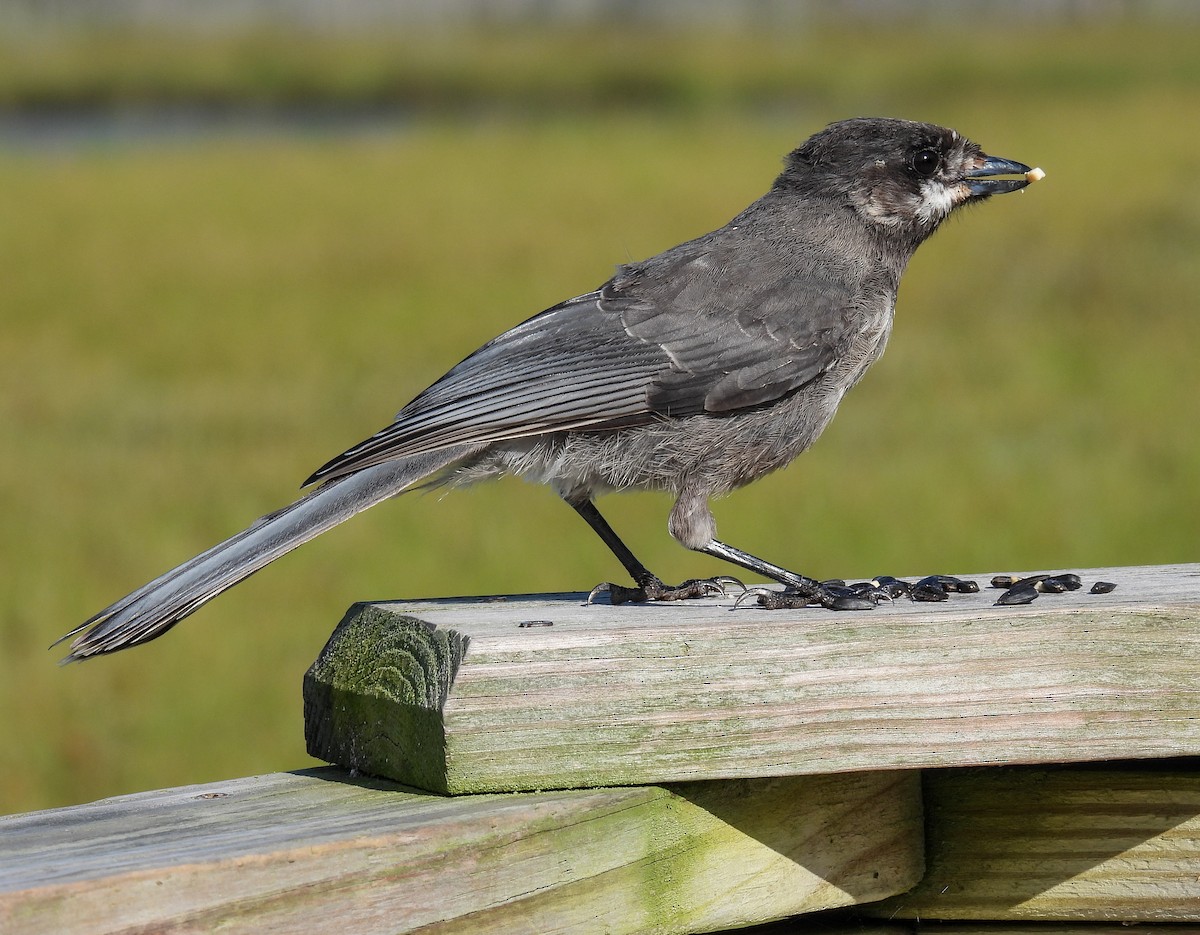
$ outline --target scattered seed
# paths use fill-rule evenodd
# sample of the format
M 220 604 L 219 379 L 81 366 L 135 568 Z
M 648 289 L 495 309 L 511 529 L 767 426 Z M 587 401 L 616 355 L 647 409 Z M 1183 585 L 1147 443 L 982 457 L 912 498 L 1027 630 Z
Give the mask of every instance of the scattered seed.
M 952 576 L 938 576 L 944 589 L 954 593 L 978 593 L 980 590 L 978 583 L 973 580 L 957 578 Z
M 996 606 L 1022 605 L 1030 603 L 1038 597 L 1039 591 L 1031 584 L 1016 584 L 1004 592 L 995 602 Z
M 912 587 L 911 583 L 891 576 L 881 575 L 871 579 L 871 583 L 890 599 L 896 599 L 910 594 Z
M 822 600 L 821 605 L 833 610 L 864 610 L 873 609 L 878 602 L 865 597 L 850 594 L 837 596 L 829 600 Z
M 930 576 L 919 581 L 913 585 L 910 594 L 911 600 L 919 602 L 939 602 L 948 600 L 949 592 L 936 580 L 936 576 Z
M 1067 573 L 1054 576 L 1050 580 L 1060 582 L 1065 585 L 1066 591 L 1074 591 L 1080 589 L 1082 586 L 1081 578 L 1077 575 L 1072 573 Z
M 867 609 L 885 600 L 894 600 L 905 595 L 915 602 L 947 602 L 951 593 L 977 593 L 981 589 L 976 581 L 945 575 L 929 575 L 913 583 L 887 575 L 878 575 L 868 580 L 849 584 L 843 579 L 831 579 L 821 582 L 822 592 L 804 601 L 799 594 L 774 592 L 769 596 L 753 589 L 752 593 L 761 605 L 774 607 L 814 605 L 839 610 Z M 998 607 L 1028 604 L 1037 598 L 1040 593 L 1056 594 L 1078 590 L 1083 586 L 1080 576 L 1073 573 L 1054 574 L 1039 573 L 1027 576 L 998 575 L 991 578 L 990 587 L 1004 590 L 995 603 Z M 1098 581 L 1093 584 L 1090 593 L 1097 594 L 1109 593 L 1117 587 L 1115 583 Z

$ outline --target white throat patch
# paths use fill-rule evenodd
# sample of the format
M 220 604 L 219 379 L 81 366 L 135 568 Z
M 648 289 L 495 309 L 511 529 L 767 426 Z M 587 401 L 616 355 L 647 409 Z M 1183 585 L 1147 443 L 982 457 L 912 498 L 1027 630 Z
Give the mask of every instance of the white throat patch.
M 954 189 L 945 185 L 936 179 L 930 179 L 921 183 L 921 201 L 916 212 L 916 216 L 923 224 L 936 225 L 946 218 L 957 204 Z

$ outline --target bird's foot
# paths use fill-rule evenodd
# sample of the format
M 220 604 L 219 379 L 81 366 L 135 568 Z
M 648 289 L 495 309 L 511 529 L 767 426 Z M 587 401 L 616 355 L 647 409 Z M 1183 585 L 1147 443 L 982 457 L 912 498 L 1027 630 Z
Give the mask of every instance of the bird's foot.
M 892 600 L 887 591 L 871 583 L 848 586 L 841 580 L 821 582 L 812 588 L 800 588 L 790 585 L 781 590 L 760 587 L 747 589 L 735 604 L 735 608 L 752 595 L 758 605 L 766 609 L 791 609 L 812 606 L 820 606 L 833 610 L 871 610 L 882 600 Z
M 727 586 L 733 586 L 746 590 L 745 585 L 739 580 L 731 576 L 716 576 L 704 579 L 690 579 L 676 586 L 668 586 L 656 577 L 652 577 L 640 586 L 630 587 L 607 582 L 598 585 L 589 593 L 587 601 L 590 605 L 600 593 L 607 593 L 611 604 L 672 601 L 714 596 L 725 596 Z

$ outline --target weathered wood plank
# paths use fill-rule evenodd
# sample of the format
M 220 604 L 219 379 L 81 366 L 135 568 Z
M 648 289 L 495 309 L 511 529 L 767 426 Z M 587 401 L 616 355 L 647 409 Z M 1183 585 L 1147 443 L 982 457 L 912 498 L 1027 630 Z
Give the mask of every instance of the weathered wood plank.
M 1050 920 L 1200 922 L 1200 765 L 1168 762 L 1161 768 L 1079 768 L 928 771 L 925 775 L 928 842 L 926 876 L 915 889 L 867 911 L 887 919 Z
M 889 923 L 863 918 L 850 911 L 835 910 L 769 924 L 738 930 L 735 935 L 918 935 L 917 923 L 905 922 Z
M 883 898 L 911 887 L 920 878 L 922 859 L 919 776 L 905 772 L 683 784 L 672 786 L 444 798 L 380 781 L 354 780 L 341 770 L 326 768 L 138 794 L 71 808 L 0 818 L 0 931 L 6 935 L 158 932 L 337 933 L 565 933 L 704 932 Z
M 1195 935 L 1194 931 L 1171 924 L 1145 924 L 1059 923 L 1008 924 L 1001 922 L 980 921 L 976 923 L 950 924 L 930 923 L 914 923 L 911 935 L 1135 935 Z M 875 935 L 869 931 L 863 935 Z
M 955 923 L 908 921 L 887 922 L 862 918 L 856 911 L 835 912 L 740 930 L 736 935 L 1196 935 L 1194 927 L 1183 927 L 1173 924 L 1139 924 L 1101 923 L 1065 922 L 1011 923 L 986 921 Z
M 309 751 L 322 759 L 440 791 L 482 792 L 898 768 L 1160 757 L 1200 752 L 1200 565 L 1088 570 L 1084 580 L 1107 579 L 1120 584 L 1114 593 L 1046 595 L 1026 607 L 993 607 L 996 590 L 931 605 L 901 601 L 867 612 L 731 610 L 732 598 L 649 606 L 584 606 L 575 595 L 389 602 L 353 607 L 304 681 Z

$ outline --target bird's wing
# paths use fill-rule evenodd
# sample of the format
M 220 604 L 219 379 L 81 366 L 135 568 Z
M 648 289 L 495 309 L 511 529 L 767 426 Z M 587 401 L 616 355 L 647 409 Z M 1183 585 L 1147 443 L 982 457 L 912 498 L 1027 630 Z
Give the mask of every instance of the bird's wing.
M 570 429 L 603 428 L 643 423 L 652 417 L 647 405 L 647 385 L 670 364 L 662 348 L 636 339 L 623 328 L 617 311 L 605 302 L 600 290 L 568 300 L 507 331 L 473 353 L 403 408 L 393 423 L 324 465 L 305 484 L 339 476 L 395 457 L 457 444 L 481 444 Z
M 700 413 L 719 414 L 773 402 L 818 377 L 845 355 L 861 331 L 861 315 L 856 305 L 857 286 L 801 271 L 761 247 L 748 252 L 735 242 L 732 247 L 717 246 L 691 256 L 685 251 L 675 260 L 684 269 L 659 281 L 671 284 L 666 295 L 661 285 L 649 289 L 650 300 L 641 297 L 636 271 L 627 285 L 619 277 L 609 286 L 618 294 L 627 291 L 631 297 L 621 319 L 629 334 L 664 349 L 672 366 L 656 378 L 648 396 L 650 407 L 658 413 L 678 417 Z
M 843 350 L 850 293 L 825 282 L 719 266 L 709 251 L 674 258 L 671 270 L 655 269 L 648 280 L 642 268 L 619 275 L 601 289 L 557 305 L 494 339 L 464 360 L 400 411 L 393 423 L 318 469 L 306 483 L 332 478 L 400 456 L 455 445 L 476 445 L 572 429 L 607 430 L 703 412 L 722 413 L 779 399 L 827 369 Z

